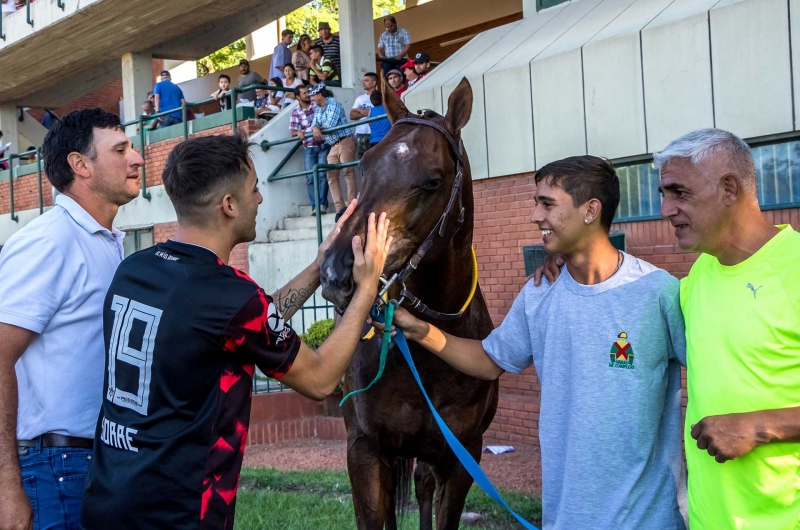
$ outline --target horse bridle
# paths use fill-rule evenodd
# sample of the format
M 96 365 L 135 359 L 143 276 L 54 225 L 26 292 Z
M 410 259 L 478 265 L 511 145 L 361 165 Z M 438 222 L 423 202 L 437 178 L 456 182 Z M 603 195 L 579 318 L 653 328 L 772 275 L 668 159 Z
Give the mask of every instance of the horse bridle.
M 453 152 L 456 166 L 456 172 L 449 200 L 440 218 L 427 237 L 408 261 L 401 271 L 393 275 L 388 280 L 381 276 L 380 280 L 383 286 L 378 294 L 379 304 L 383 302 L 383 298 L 393 284 L 398 283 L 402 286 L 401 295 L 398 306 L 407 300 L 415 310 L 430 318 L 441 320 L 454 320 L 462 316 L 466 307 L 457 313 L 445 313 L 432 310 L 417 297 L 406 289 L 405 282 L 415 270 L 426 254 L 432 247 L 437 237 L 443 237 L 449 217 L 458 200 L 458 230 L 463 222 L 465 212 L 462 199 L 463 177 L 463 148 L 460 138 L 453 135 L 450 131 L 434 122 L 425 119 L 414 117 L 408 117 L 395 121 L 394 126 L 401 124 L 410 124 L 426 126 L 434 129 L 444 136 Z

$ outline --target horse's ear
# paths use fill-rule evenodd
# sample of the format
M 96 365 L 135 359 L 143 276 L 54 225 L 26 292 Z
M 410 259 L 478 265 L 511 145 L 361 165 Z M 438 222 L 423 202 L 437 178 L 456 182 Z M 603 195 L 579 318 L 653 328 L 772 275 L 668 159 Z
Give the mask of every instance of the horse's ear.
M 391 87 L 384 83 L 383 98 L 384 106 L 389 120 L 392 125 L 399 120 L 407 117 L 411 114 L 400 98 Z
M 453 134 L 457 134 L 468 122 L 471 114 L 473 101 L 473 93 L 469 82 L 465 76 L 449 97 L 448 102 L 448 110 L 445 117 L 445 121 L 448 127 Z

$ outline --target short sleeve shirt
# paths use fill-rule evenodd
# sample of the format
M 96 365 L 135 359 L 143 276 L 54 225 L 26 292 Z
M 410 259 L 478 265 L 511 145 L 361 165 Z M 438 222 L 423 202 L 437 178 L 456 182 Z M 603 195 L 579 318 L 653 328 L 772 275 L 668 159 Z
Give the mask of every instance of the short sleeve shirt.
M 182 90 L 175 84 L 171 81 L 167 80 L 156 83 L 154 90 L 154 95 L 159 95 L 159 112 L 165 112 L 174 109 L 180 109 L 181 105 L 181 100 L 185 99 Z M 182 118 L 182 112 L 179 110 L 168 115 L 177 118 Z
M 364 109 L 371 109 L 373 106 L 370 100 L 370 94 L 360 94 L 355 100 L 352 108 L 355 109 L 359 108 Z M 355 127 L 355 134 L 360 135 L 366 135 L 370 134 L 370 124 L 363 124 Z
M 541 387 L 539 427 L 543 483 L 543 527 L 552 530 L 611 528 L 662 530 L 682 530 L 686 528 L 680 505 L 685 502 L 685 478 L 681 442 L 681 363 L 685 363 L 684 325 L 679 306 L 679 280 L 650 264 L 626 254 L 620 270 L 601 284 L 583 285 L 574 280 L 565 266 L 554 284 L 534 288 L 532 280 L 524 287 L 502 324 L 483 341 L 485 352 L 503 369 L 517 373 L 534 363 Z
M 224 529 L 232 527 L 238 481 L 249 425 L 252 382 L 256 365 L 268 376 L 279 379 L 291 368 L 302 341 L 284 321 L 270 297 L 244 273 L 223 264 L 211 250 L 170 240 L 135 254 L 123 261 L 109 289 L 103 309 L 104 335 L 107 353 L 102 405 L 95 435 L 95 453 L 82 506 L 81 527 L 87 530 L 108 528 L 108 521 L 114 521 L 114 528 Z
M 409 32 L 404 28 L 398 27 L 395 33 L 393 34 L 386 30 L 380 35 L 378 47 L 384 49 L 386 57 L 394 57 L 400 54 L 400 53 L 404 47 L 412 42 Z M 407 53 L 401 57 L 404 58 L 408 56 Z
M 800 521 L 800 443 L 767 443 L 736 459 L 720 464 L 691 438 L 691 426 L 708 416 L 787 408 L 800 406 L 800 245 L 800 234 L 785 224 L 779 233 L 745 261 L 733 266 L 724 266 L 713 256 L 702 254 L 693 265 L 688 276 L 681 281 L 681 303 L 686 321 L 688 401 L 685 428 L 685 442 L 689 479 L 689 516 L 693 529 L 736 530 L 764 529 L 777 530 L 795 530 Z
M 338 35 L 333 35 L 331 41 L 327 43 L 322 40 L 322 38 L 318 38 L 314 43 L 315 47 L 317 45 L 322 46 L 323 50 L 323 55 L 333 61 L 337 71 L 341 71 L 340 43 L 340 39 Z
M 72 198 L 60 193 L 55 200 L 55 206 L 11 236 L 0 253 L 0 322 L 32 331 L 37 334 L 15 366 L 18 386 L 17 439 L 29 440 L 47 432 L 92 439 L 101 402 L 105 351 L 102 336 L 102 310 L 104 297 L 123 255 L 123 232 L 104 228 Z
M 263 82 L 261 75 L 251 70 L 248 74 L 238 77 L 238 87 L 244 87 L 249 86 L 254 84 L 258 84 Z M 246 100 L 253 103 L 256 99 L 256 93 L 254 88 L 250 90 L 239 93 L 239 100 Z

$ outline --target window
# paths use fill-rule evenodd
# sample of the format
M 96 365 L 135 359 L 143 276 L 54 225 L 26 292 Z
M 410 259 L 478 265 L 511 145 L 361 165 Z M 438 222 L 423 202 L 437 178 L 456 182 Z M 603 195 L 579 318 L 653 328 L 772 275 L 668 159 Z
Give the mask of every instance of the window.
M 136 252 L 153 246 L 154 244 L 153 227 L 134 230 L 127 230 L 123 241 L 124 255 L 126 257 Z
M 555 6 L 562 3 L 566 2 L 568 0 L 536 0 L 536 10 L 538 11 Z
M 758 194 L 759 203 L 763 209 L 775 209 L 800 205 L 800 139 L 791 139 L 775 143 L 751 147 L 757 174 Z M 620 203 L 614 222 L 621 222 L 656 218 L 660 217 L 661 198 L 658 191 L 659 173 L 649 161 L 646 162 L 615 167 L 620 180 Z
M 779 143 L 754 147 L 752 149 L 757 175 L 759 204 L 764 208 L 773 208 L 800 204 L 800 140 L 791 140 Z
M 659 172 L 653 167 L 651 161 L 645 163 L 616 167 L 620 182 L 620 203 L 616 214 L 615 221 L 628 220 L 653 217 L 658 217 L 660 214 L 661 198 L 658 190 Z

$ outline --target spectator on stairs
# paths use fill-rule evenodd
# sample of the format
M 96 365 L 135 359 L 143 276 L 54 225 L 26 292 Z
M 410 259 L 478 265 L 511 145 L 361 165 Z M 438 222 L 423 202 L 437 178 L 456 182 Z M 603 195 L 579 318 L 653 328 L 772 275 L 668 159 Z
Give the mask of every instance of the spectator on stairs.
M 297 76 L 303 81 L 307 83 L 309 81 L 310 65 L 311 64 L 310 51 L 312 44 L 311 38 L 306 33 L 300 36 L 295 52 L 292 57 L 292 63 L 297 72 Z
M 320 37 L 314 43 L 315 46 L 320 46 L 323 48 L 325 57 L 331 60 L 335 66 L 337 71 L 341 71 L 340 40 L 338 35 L 332 35 L 330 26 L 328 22 L 319 22 L 318 29 Z

